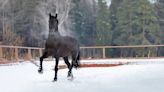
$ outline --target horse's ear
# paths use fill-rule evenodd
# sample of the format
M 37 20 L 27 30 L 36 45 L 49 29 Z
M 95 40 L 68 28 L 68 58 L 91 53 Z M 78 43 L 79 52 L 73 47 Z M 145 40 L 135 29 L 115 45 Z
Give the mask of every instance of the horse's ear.
M 55 18 L 57 18 L 57 14 L 56 12 Z
M 51 13 L 49 13 L 49 17 L 53 16 L 51 14 Z

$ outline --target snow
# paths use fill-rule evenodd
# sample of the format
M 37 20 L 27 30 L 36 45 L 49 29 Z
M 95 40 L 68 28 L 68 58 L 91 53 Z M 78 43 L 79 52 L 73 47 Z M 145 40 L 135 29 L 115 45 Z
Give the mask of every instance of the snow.
M 154 59 L 151 61 L 151 59 L 147 60 L 143 59 L 139 61 L 143 61 L 153 62 L 153 63 L 136 63 L 114 67 L 98 68 L 86 68 L 74 69 L 73 72 L 74 76 L 74 80 L 73 81 L 67 80 L 67 69 L 63 69 L 59 70 L 58 75 L 58 81 L 56 82 L 52 82 L 54 75 L 54 71 L 52 70 L 54 65 L 54 62 L 48 63 L 50 62 L 44 62 L 44 73 L 42 74 L 38 74 L 37 69 L 38 71 L 38 67 L 37 67 L 33 64 L 29 62 L 26 62 L 15 64 L 11 66 L 0 66 L 0 88 L 1 92 L 164 92 L 164 72 L 163 74 L 164 68 L 164 59 Z M 86 60 L 82 60 L 82 62 L 90 62 L 92 61 Z M 104 61 L 113 61 L 111 60 L 101 60 Z M 122 61 L 128 61 L 123 59 L 122 59 Z M 98 62 L 100 60 L 94 60 Z M 120 62 L 119 59 L 118 62 Z M 133 60 L 136 61 L 138 60 Z

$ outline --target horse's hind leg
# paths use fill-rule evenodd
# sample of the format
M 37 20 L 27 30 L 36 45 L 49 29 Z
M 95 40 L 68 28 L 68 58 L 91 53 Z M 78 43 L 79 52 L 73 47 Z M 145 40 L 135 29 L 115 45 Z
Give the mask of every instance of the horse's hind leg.
M 72 74 L 72 66 L 69 62 L 68 57 L 65 57 L 63 58 L 65 62 L 66 63 L 69 70 L 68 73 L 67 77 L 73 77 L 71 76 Z
M 55 69 L 55 74 L 54 81 L 57 81 L 57 76 L 58 68 L 59 58 L 56 58 L 56 62 Z
M 73 59 L 72 57 L 72 61 L 69 67 L 68 76 L 69 80 L 72 80 L 73 78 L 72 67 L 73 69 Z
M 68 58 L 69 57 L 64 57 L 64 59 L 63 57 L 64 61 L 66 64 L 69 70 L 70 64 Z
M 40 58 L 40 66 L 38 72 L 41 73 L 42 73 L 43 67 L 42 66 L 44 57 L 45 58 L 47 58 L 47 53 L 45 51 L 42 56 Z

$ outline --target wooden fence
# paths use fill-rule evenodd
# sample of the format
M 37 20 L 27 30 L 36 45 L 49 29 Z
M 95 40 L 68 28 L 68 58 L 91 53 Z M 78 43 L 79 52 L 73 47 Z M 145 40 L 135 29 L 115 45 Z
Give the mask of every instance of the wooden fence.
M 160 51 L 160 50 L 164 50 L 164 45 L 134 45 L 132 46 L 95 46 L 85 47 L 81 47 L 82 56 L 85 58 L 90 58 L 88 59 L 97 58 L 104 58 L 102 59 L 109 58 L 113 58 L 115 57 L 112 57 L 112 54 L 114 53 L 110 53 L 111 51 L 109 50 L 118 49 L 116 50 L 121 49 L 136 49 L 141 50 L 149 48 L 152 48 L 158 50 L 158 52 L 155 53 L 158 53 L 159 51 L 162 52 L 164 53 L 164 51 Z M 149 53 L 148 51 L 147 56 L 141 56 L 143 57 L 139 56 L 135 56 L 129 58 L 148 58 L 152 57 L 154 57 L 150 55 L 151 50 L 149 50 Z M 119 54 L 116 58 L 127 58 L 129 57 L 124 56 L 126 57 L 124 57 L 120 55 L 119 57 Z M 160 57 L 164 57 L 164 54 L 160 55 L 158 56 Z M 87 51 L 88 50 L 90 51 Z M 96 54 L 97 53 L 99 54 Z
M 41 56 L 43 52 L 43 48 L 29 47 L 14 46 L 10 46 L 0 45 L 0 58 L 3 58 L 13 60 L 18 60 L 23 59 L 23 60 L 27 59 L 25 60 L 37 59 Z M 104 58 L 102 59 L 108 58 L 112 58 L 112 56 L 110 56 L 110 52 L 109 49 L 117 49 L 134 48 L 139 48 L 137 49 L 143 48 L 141 49 L 146 48 L 162 48 L 164 51 L 164 45 L 137 45 L 133 46 L 96 46 L 84 47 L 80 47 L 81 51 L 81 58 L 86 59 L 97 59 Z M 122 56 L 117 57 L 119 58 Z M 149 57 L 149 55 L 146 56 Z M 163 58 L 163 55 L 162 56 Z
M 35 57 L 40 57 L 42 55 L 43 49 L 44 48 L 29 47 L 14 46 L 10 46 L 0 45 L 0 58 L 11 59 L 17 60 L 22 59 L 24 59 L 28 60 L 35 59 Z

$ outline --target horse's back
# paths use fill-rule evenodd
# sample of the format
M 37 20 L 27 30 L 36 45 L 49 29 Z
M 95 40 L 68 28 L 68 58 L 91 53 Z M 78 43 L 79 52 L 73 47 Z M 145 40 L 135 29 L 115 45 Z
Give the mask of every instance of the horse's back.
M 62 41 L 62 45 L 63 44 L 67 47 L 68 47 L 73 50 L 78 50 L 79 48 L 79 44 L 77 40 L 75 38 L 67 36 L 64 36 Z
M 67 42 L 74 45 L 79 45 L 78 41 L 73 37 L 68 36 L 64 36 L 63 38 L 65 42 Z

